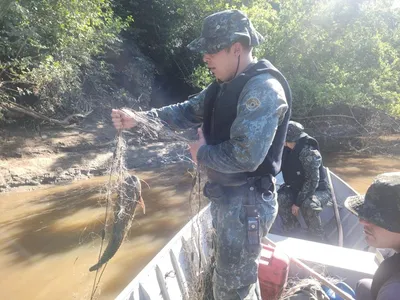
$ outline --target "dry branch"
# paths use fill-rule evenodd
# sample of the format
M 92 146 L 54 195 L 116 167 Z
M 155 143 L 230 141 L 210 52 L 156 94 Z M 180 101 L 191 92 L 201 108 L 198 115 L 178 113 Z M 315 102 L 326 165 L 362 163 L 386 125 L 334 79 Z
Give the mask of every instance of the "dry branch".
M 57 124 L 57 125 L 66 126 L 70 125 L 70 120 L 76 117 L 85 118 L 94 111 L 92 110 L 91 110 L 85 114 L 73 114 L 68 116 L 62 120 L 59 120 L 48 117 L 31 109 L 8 101 L 3 101 L 5 102 L 0 103 L 0 106 L 8 110 L 17 112 L 22 113 L 34 118 L 44 120 L 50 123 Z

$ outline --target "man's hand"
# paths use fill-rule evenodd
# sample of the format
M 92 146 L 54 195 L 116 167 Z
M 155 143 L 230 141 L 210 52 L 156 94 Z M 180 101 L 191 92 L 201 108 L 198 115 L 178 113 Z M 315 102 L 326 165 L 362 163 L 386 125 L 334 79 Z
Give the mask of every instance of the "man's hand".
M 126 109 L 118 110 L 113 108 L 112 112 L 111 117 L 112 115 L 112 121 L 114 126 L 117 130 L 128 129 L 135 127 L 137 125 L 137 121 L 135 119 L 134 113 Z
M 293 204 L 291 210 L 292 210 L 292 214 L 295 216 L 298 216 L 299 212 L 299 207 L 297 205 Z
M 189 143 L 189 147 L 193 162 L 194 161 L 197 165 L 197 153 L 199 149 L 202 145 L 206 145 L 206 142 L 201 128 L 198 129 L 199 140 L 193 143 Z

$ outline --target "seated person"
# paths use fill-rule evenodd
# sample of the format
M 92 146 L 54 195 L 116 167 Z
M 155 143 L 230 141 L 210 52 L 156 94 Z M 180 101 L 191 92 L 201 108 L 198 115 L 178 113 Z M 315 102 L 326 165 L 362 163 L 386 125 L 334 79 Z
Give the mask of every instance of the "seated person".
M 299 123 L 290 120 L 288 128 L 281 169 L 285 183 L 278 191 L 279 214 L 282 220 L 284 231 L 288 233 L 295 227 L 300 225 L 297 219 L 300 210 L 308 228 L 310 239 L 321 242 L 325 240 L 325 236 L 319 215 L 323 208 L 332 198 L 330 189 L 327 182 L 325 170 L 322 163 L 322 158 L 319 149 L 318 142 L 304 132 L 304 127 Z
M 400 250 L 400 172 L 379 174 L 368 189 L 365 196 L 355 196 L 347 198 L 345 202 L 345 207 L 360 218 L 360 222 L 364 227 L 364 231 L 368 245 L 377 248 L 389 248 L 395 250 L 396 254 L 385 259 L 380 265 L 372 279 L 363 279 L 357 284 L 356 291 L 356 300 L 393 300 L 400 299 L 400 254 L 398 253 Z

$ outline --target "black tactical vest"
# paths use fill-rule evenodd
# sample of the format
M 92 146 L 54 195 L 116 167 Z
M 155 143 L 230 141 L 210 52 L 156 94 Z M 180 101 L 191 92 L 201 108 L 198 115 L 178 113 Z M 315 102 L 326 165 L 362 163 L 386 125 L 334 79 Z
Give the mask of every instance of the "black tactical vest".
M 287 147 L 285 147 L 283 155 L 282 170 L 282 174 L 286 185 L 289 185 L 296 198 L 302 187 L 305 181 L 304 172 L 301 162 L 299 158 L 300 153 L 306 145 L 310 145 L 319 151 L 319 145 L 317 141 L 313 138 L 306 134 L 297 141 L 293 150 Z M 326 174 L 325 170 L 322 163 L 319 169 L 319 182 L 317 190 L 324 190 L 328 189 Z
M 244 72 L 240 74 L 228 83 L 224 84 L 224 89 L 220 90 L 220 84 L 215 82 L 209 86 L 206 92 L 204 103 L 204 117 L 203 132 L 208 145 L 216 145 L 221 143 L 230 139 L 230 129 L 237 115 L 237 108 L 239 97 L 246 83 L 253 77 L 264 73 L 268 73 L 278 80 L 284 89 L 287 103 L 288 103 L 288 109 L 282 122 L 278 127 L 272 144 L 262 164 L 254 172 L 238 173 L 233 174 L 221 173 L 211 169 L 206 170 L 210 180 L 226 185 L 245 183 L 248 177 L 267 176 L 275 176 L 280 172 L 283 149 L 289 120 L 291 115 L 292 99 L 290 87 L 285 78 L 268 60 L 261 60 Z
M 379 266 L 377 270 L 374 275 L 371 287 L 371 293 L 372 299 L 376 300 L 380 289 L 385 283 L 387 281 L 393 276 L 400 273 L 400 253 L 397 253 L 392 256 L 388 258 L 385 259 Z

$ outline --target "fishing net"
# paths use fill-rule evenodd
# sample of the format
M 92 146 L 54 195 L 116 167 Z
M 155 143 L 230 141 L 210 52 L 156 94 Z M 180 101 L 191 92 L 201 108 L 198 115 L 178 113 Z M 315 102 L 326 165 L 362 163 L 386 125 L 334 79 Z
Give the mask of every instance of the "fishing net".
M 210 226 L 209 221 L 203 219 L 197 214 L 205 204 L 201 192 L 200 194 L 202 184 L 200 179 L 202 174 L 198 172 L 195 178 L 196 182 L 193 186 L 191 197 L 195 199 L 191 199 L 192 214 L 196 214 L 194 222 L 191 236 L 189 239 L 194 246 L 187 251 L 190 256 L 188 268 L 189 268 L 188 292 L 191 300 L 213 300 L 212 278 L 215 265 L 212 246 L 213 248 L 213 241 L 216 237 L 214 228 Z
M 317 279 L 311 278 L 298 279 L 300 278 L 289 278 L 287 287 L 284 291 L 279 299 L 282 300 L 305 300 L 309 299 L 314 300 L 328 300 L 330 299 L 326 293 L 323 289 L 321 284 Z M 337 279 L 331 278 L 325 278 L 334 285 L 339 282 Z
M 105 188 L 104 194 L 106 206 L 105 207 L 104 228 L 101 235 L 101 242 L 98 260 L 98 263 L 90 268 L 90 271 L 96 271 L 91 295 L 91 299 L 95 298 L 102 275 L 107 265 L 108 260 L 113 256 L 125 238 L 130 228 L 135 215 L 136 205 L 138 204 L 145 210 L 144 203 L 140 195 L 141 188 L 140 179 L 130 173 L 126 165 L 126 153 L 128 148 L 126 140 L 129 132 L 118 131 L 114 140 L 115 146 L 112 161 L 110 162 L 109 175 Z M 141 140 L 158 140 L 183 142 L 187 143 L 192 141 L 181 133 L 177 133 L 172 130 L 164 123 L 160 119 L 151 117 L 144 113 L 131 111 L 130 114 L 133 115 L 138 124 L 133 131 L 136 132 L 136 137 Z M 190 199 L 198 199 L 190 204 L 192 216 L 198 213 L 201 206 L 205 206 L 201 202 L 200 188 L 196 189 L 196 183 L 202 183 L 199 179 L 199 172 L 196 168 L 191 174 L 193 179 L 192 186 L 192 191 Z M 106 235 L 106 231 L 110 232 L 109 243 L 103 252 L 103 246 Z M 180 160 L 191 161 L 191 158 L 185 153 L 180 156 Z M 134 193 L 138 193 L 138 197 L 133 197 Z M 117 194 L 117 198 L 112 196 Z

